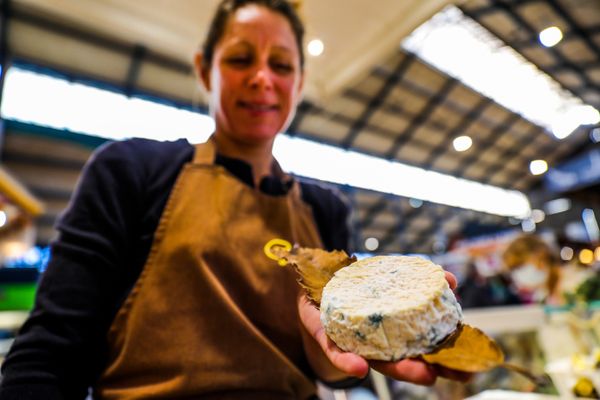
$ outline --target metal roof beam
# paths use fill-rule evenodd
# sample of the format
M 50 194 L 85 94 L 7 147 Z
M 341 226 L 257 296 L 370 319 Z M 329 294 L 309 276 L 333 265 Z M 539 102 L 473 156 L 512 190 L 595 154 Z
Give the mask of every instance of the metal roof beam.
M 360 223 L 361 228 L 363 229 L 367 228 L 372 225 L 374 219 L 378 214 L 386 209 L 387 205 L 391 200 L 391 195 L 383 194 L 375 203 L 368 207 Z
M 490 164 L 483 169 L 483 183 L 489 183 L 495 175 L 501 172 L 505 172 L 502 167 L 508 163 L 507 158 L 518 155 L 526 144 L 530 142 L 530 135 L 534 134 L 540 130 L 541 128 L 535 125 L 533 125 L 527 134 L 521 136 L 512 147 L 503 149 L 498 155 L 498 163 Z M 509 130 L 511 126 L 515 124 L 519 120 L 518 115 L 514 114 L 508 117 L 498 129 Z M 519 170 L 514 173 L 518 173 L 523 174 L 523 170 Z M 467 167 L 466 164 L 463 169 Z
M 410 54 L 406 54 L 404 58 L 400 61 L 393 72 L 389 74 L 385 81 L 382 85 L 378 93 L 372 96 L 366 108 L 360 116 L 351 127 L 345 139 L 342 141 L 341 146 L 347 149 L 351 147 L 356 137 L 360 132 L 368 123 L 368 121 L 375 112 L 385 101 L 391 91 L 400 80 L 414 59 L 414 55 Z
M 137 44 L 134 48 L 131 54 L 131 62 L 128 69 L 127 75 L 125 79 L 124 88 L 125 95 L 129 97 L 133 95 L 134 91 L 145 56 L 146 57 L 148 50 L 142 45 Z
M 406 212 L 398 214 L 398 221 L 392 228 L 388 229 L 384 235 L 379 241 L 379 247 L 382 249 L 386 248 L 387 246 L 395 241 L 399 233 L 400 233 L 405 229 L 408 220 L 409 222 L 419 211 L 419 209 L 412 209 Z
M 51 20 L 45 17 L 31 13 L 22 9 L 14 9 L 10 15 L 12 18 L 61 35 L 73 38 L 101 47 L 124 54 L 131 54 L 135 47 L 131 45 L 123 42 L 98 35 L 80 28 L 64 25 Z M 192 66 L 170 57 L 153 52 L 148 51 L 146 55 L 146 60 L 162 67 L 186 74 L 192 73 Z
M 575 33 L 596 55 L 596 57 L 600 58 L 600 48 L 591 38 L 591 34 L 586 30 L 582 29 L 569 12 L 560 4 L 555 0 L 546 0 L 546 3 L 563 19 L 567 22 L 570 26 L 571 31 Z
M 86 162 L 80 161 L 57 158 L 50 156 L 43 156 L 39 155 L 25 154 L 18 152 L 11 151 L 4 154 L 3 161 L 4 163 L 17 164 L 21 164 L 45 168 L 57 168 L 72 171 L 81 171 Z
M 421 164 L 423 168 L 430 169 L 437 159 L 441 157 L 451 145 L 451 142 L 458 136 L 468 129 L 469 126 L 473 124 L 476 120 L 480 118 L 486 107 L 493 103 L 488 97 L 482 97 L 482 99 L 467 113 L 463 115 L 455 127 L 451 129 L 441 142 L 436 146 L 433 149 L 426 160 Z
M 454 102 L 451 98 L 447 98 L 443 105 L 453 112 L 463 115 L 471 112 L 471 109 L 462 106 Z M 423 96 L 432 96 L 431 92 L 425 90 L 410 82 L 403 81 L 400 84 L 408 90 Z M 478 122 L 490 129 L 494 129 L 498 124 L 482 114 L 480 114 Z M 434 121 L 427 120 L 423 124 L 427 126 L 442 131 L 447 130 L 447 127 Z M 394 106 L 384 105 L 383 111 L 392 113 L 397 112 L 396 108 L 391 108 Z M 388 73 L 380 69 L 379 69 L 374 72 L 382 78 Z M 511 113 L 513 112 L 496 103 L 495 105 L 507 112 Z M 414 115 L 405 112 L 404 115 Z M 416 138 L 412 138 L 413 142 L 418 140 Z M 355 97 L 356 93 L 352 92 L 352 96 Z M 431 146 L 426 143 L 426 147 Z M 479 96 L 485 97 L 480 94 Z
M 495 2 L 493 7 L 502 10 L 522 27 L 533 37 L 537 37 L 538 33 L 528 22 L 515 11 L 511 5 L 501 2 Z M 582 68 L 564 57 L 555 48 L 551 47 L 550 48 L 546 48 L 556 59 L 561 60 L 561 64 L 566 65 L 573 70 L 580 74 L 586 85 L 593 87 L 597 87 L 587 76 Z M 523 54 L 521 52 L 521 55 L 546 74 L 551 75 L 545 67 L 537 64 Z M 468 10 L 460 9 L 468 16 L 477 21 L 476 14 Z M 557 80 L 557 82 L 564 90 L 571 92 L 573 91 Z M 485 26 L 489 30 L 497 37 L 502 38 L 499 34 L 495 32 L 489 27 Z
M 420 248 L 418 245 L 423 243 L 433 235 L 434 233 L 439 232 L 442 227 L 443 222 L 446 218 L 451 216 L 454 213 L 450 211 L 446 211 L 441 215 L 436 215 L 435 218 L 432 218 L 433 222 L 430 226 L 417 233 L 417 237 L 412 241 L 415 244 L 407 248 L 407 252 L 415 253 L 416 252 L 420 252 Z
M 453 78 L 449 78 L 444 84 L 437 94 L 429 99 L 422 109 L 410 123 L 401 135 L 397 137 L 386 155 L 387 158 L 391 159 L 395 158 L 397 153 L 401 147 L 413 137 L 418 127 L 422 125 L 430 116 L 438 105 L 442 103 L 453 88 L 457 85 L 458 81 Z
M 411 120 L 415 118 L 416 114 L 411 113 L 399 106 L 395 104 L 387 104 L 383 103 L 379 109 L 387 114 L 399 115 Z M 346 97 L 365 102 L 369 100 L 369 96 L 366 95 L 360 92 L 355 89 L 348 89 L 343 93 Z M 447 128 L 444 125 L 436 121 L 425 121 L 424 124 L 434 129 L 439 130 L 443 130 Z M 390 136 L 394 138 L 397 137 L 397 132 L 390 130 Z M 364 127 L 369 128 L 374 124 L 368 124 Z M 402 84 L 399 85 L 403 86 Z

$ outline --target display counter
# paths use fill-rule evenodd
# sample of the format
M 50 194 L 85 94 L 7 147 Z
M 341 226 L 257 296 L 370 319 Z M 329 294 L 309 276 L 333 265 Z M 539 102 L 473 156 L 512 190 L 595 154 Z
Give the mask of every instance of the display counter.
M 479 328 L 496 339 L 503 349 L 509 361 L 527 368 L 537 374 L 546 373 L 552 378 L 553 388 L 544 390 L 554 392 L 555 398 L 567 399 L 596 398 L 600 390 L 600 304 L 592 303 L 569 307 L 520 306 L 465 310 L 465 322 Z M 491 387 L 470 398 L 477 399 L 524 399 L 549 398 L 536 396 L 532 393 L 491 390 L 496 388 Z M 503 381 L 508 388 L 521 385 L 516 378 Z M 528 391 L 540 391 L 533 386 L 529 387 L 521 386 Z M 487 384 L 494 386 L 499 382 L 489 380 Z
M 589 385 L 600 393 L 600 319 L 600 307 L 595 303 L 582 308 L 553 308 L 536 305 L 496 307 L 476 309 L 466 309 L 464 313 L 464 323 L 477 327 L 495 339 L 505 354 L 507 361 L 522 367 L 537 375 L 549 374 L 553 383 L 545 387 L 538 387 L 522 376 L 514 372 L 499 368 L 483 373 L 476 374 L 470 382 L 466 384 L 441 379 L 432 387 L 427 389 L 402 382 L 389 381 L 389 398 L 407 400 L 498 399 L 506 400 L 515 399 L 584 399 L 584 396 L 574 396 L 573 388 L 579 383 L 579 389 L 589 389 Z

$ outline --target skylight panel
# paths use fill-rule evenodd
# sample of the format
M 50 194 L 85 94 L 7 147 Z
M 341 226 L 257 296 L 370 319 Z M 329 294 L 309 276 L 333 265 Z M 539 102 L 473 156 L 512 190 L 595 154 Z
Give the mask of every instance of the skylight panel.
M 392 161 L 334 147 L 299 138 L 294 138 L 281 134 L 275 142 L 274 153 L 284 169 L 299 175 L 350 186 L 453 206 L 497 215 L 524 218 L 529 216 L 531 212 L 529 203 L 525 195 L 517 191 L 508 190 L 415 167 Z
M 174 140 L 180 138 L 186 138 L 192 143 L 204 142 L 214 130 L 214 121 L 206 115 L 171 106 L 137 98 L 129 98 L 124 95 L 82 84 L 69 82 L 65 80 L 13 67 L 7 70 L 1 112 L 3 118 L 32 123 L 58 129 L 63 129 L 116 140 L 133 137 L 137 137 L 161 140 Z
M 545 128 L 557 138 L 562 139 L 568 136 L 581 125 L 600 123 L 600 113 L 594 108 L 564 89 L 556 82 L 476 22 L 464 15 L 457 7 L 448 6 L 414 31 L 401 43 L 404 49 L 413 53 L 428 63 L 528 120 Z
M 116 140 L 133 137 L 140 137 L 161 140 L 171 140 L 186 138 L 192 143 L 204 142 L 214 130 L 214 121 L 209 116 L 142 99 L 132 98 L 108 91 L 12 67 L 7 73 L 1 111 L 3 118 L 103 137 Z M 528 217 L 531 211 L 527 197 L 518 191 L 512 191 L 418 168 L 364 154 L 285 135 L 279 135 L 275 143 L 274 153 L 285 170 L 309 178 L 407 197 L 417 201 L 427 201 L 499 215 L 523 218 Z

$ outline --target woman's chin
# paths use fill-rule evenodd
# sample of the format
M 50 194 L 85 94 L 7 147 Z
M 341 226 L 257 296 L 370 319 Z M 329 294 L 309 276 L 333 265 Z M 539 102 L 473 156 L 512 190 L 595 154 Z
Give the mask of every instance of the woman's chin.
M 263 143 L 269 143 L 277 136 L 278 132 L 272 128 L 266 129 L 262 129 L 259 128 L 250 130 L 245 129 L 245 131 L 238 134 L 237 136 L 243 141 L 249 144 L 252 143 L 258 144 Z

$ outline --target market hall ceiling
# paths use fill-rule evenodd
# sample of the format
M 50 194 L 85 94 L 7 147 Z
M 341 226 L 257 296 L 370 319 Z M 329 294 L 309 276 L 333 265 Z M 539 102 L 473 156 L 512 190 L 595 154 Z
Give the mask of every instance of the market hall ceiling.
M 529 174 L 529 161 L 544 158 L 551 166 L 593 146 L 584 127 L 560 142 L 547 131 L 475 91 L 399 47 L 404 37 L 451 1 L 343 0 L 304 0 L 303 13 L 307 21 L 307 38 L 321 36 L 327 47 L 321 58 L 308 58 L 308 90 L 289 131 L 294 135 L 470 180 L 530 194 L 540 190 L 542 178 Z M 56 70 L 75 80 L 89 80 L 118 87 L 128 94 L 151 94 L 205 110 L 205 100 L 191 68 L 191 59 L 217 1 L 192 0 L 135 2 L 123 0 L 16 0 L 3 3 L 2 23 L 5 32 L 6 56 L 15 62 L 30 63 Z M 600 110 L 600 0 L 493 1 L 477 0 L 456 3 L 461 10 L 586 103 Z M 512 226 L 507 218 L 425 202 L 421 204 L 411 199 L 372 191 L 340 186 L 354 205 L 355 247 L 363 251 L 365 238 L 374 237 L 380 241 L 378 252 L 429 252 L 443 248 L 449 239 L 462 233 Z M 49 241 L 53 220 L 65 204 L 85 156 L 40 149 L 53 144 L 47 140 L 30 151 L 16 137 L 7 136 L 2 160 L 42 198 L 55 205 L 41 221 L 40 241 Z M 555 48 L 540 46 L 538 32 L 549 25 L 559 26 L 565 37 Z M 460 134 L 473 137 L 473 146 L 466 152 L 455 152 L 451 141 Z M 54 171 L 57 181 L 38 179 L 42 168 L 49 175 Z M 59 190 L 51 186 L 60 180 Z M 543 224 L 553 225 L 549 217 Z

